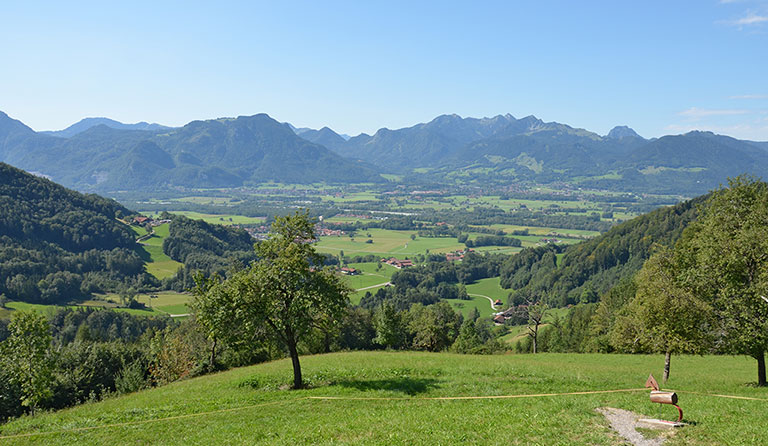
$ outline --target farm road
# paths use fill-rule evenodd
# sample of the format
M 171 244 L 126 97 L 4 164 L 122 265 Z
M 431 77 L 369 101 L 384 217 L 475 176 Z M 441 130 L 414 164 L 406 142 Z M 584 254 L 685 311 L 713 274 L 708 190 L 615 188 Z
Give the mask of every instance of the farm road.
M 497 309 L 494 305 L 494 301 L 491 297 L 483 295 L 470 293 L 468 293 L 466 294 L 470 296 L 483 297 L 489 300 L 491 309 L 494 311 L 498 310 Z
M 357 289 L 354 291 L 361 291 L 376 288 L 384 286 L 391 285 L 391 282 L 386 282 L 384 283 L 383 283 Z

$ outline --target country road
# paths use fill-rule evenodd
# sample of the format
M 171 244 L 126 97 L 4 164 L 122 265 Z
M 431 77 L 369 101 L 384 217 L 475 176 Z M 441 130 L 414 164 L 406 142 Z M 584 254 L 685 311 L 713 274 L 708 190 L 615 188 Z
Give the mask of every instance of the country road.
M 470 296 L 483 297 L 489 300 L 489 301 L 492 311 L 496 312 L 498 310 L 497 309 L 494 305 L 494 299 L 488 296 L 478 294 L 468 293 L 466 293 Z
M 370 286 L 354 290 L 357 291 L 362 291 L 366 290 L 380 287 L 384 286 L 391 285 L 391 282 L 387 282 L 379 284 Z

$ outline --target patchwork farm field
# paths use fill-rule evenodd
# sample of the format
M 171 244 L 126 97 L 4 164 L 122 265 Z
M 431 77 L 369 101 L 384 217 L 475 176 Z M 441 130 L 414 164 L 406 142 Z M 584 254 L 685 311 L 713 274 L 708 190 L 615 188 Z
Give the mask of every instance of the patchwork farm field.
M 323 236 L 316 245 L 317 251 L 337 255 L 343 252 L 345 256 L 360 256 L 371 255 L 383 257 L 391 256 L 398 257 L 414 256 L 419 254 L 434 253 L 446 253 L 465 249 L 466 247 L 463 243 L 459 243 L 455 237 L 416 237 L 412 240 L 410 235 L 415 235 L 416 231 L 387 230 L 387 229 L 372 228 L 360 231 L 352 237 L 348 235 L 336 236 Z M 519 252 L 522 248 L 541 245 L 542 236 L 534 235 L 514 236 L 522 241 L 522 247 L 496 246 L 485 246 L 472 248 L 478 252 L 488 252 L 510 254 Z M 473 240 L 484 234 L 470 233 L 468 239 Z M 568 244 L 577 243 L 578 239 L 565 239 L 561 241 Z M 371 243 L 366 242 L 371 239 Z
M 428 252 L 449 252 L 465 248 L 464 244 L 459 244 L 455 238 L 442 237 L 436 238 L 416 237 L 415 241 L 409 237 L 416 234 L 415 230 L 402 231 L 374 228 L 360 231 L 352 238 L 346 235 L 321 237 L 316 245 L 317 251 L 338 255 L 342 250 L 346 256 L 352 256 L 373 254 L 379 256 L 411 256 Z M 373 243 L 365 243 L 370 239 Z
M 650 402 L 644 384 L 649 372 L 661 375 L 664 356 L 561 354 L 476 356 L 440 353 L 386 352 L 354 352 L 302 357 L 303 372 L 311 387 L 299 391 L 279 390 L 292 379 L 290 360 L 283 360 L 201 377 L 61 411 L 20 418 L 0 427 L 0 442 L 10 445 L 35 444 L 63 445 L 162 444 L 206 445 L 211 444 L 263 445 L 330 444 L 398 445 L 429 444 L 455 445 L 474 444 L 610 445 L 623 444 L 597 409 L 607 407 L 629 410 L 650 417 L 658 417 L 658 407 Z M 664 445 L 716 444 L 743 445 L 761 444 L 768 436 L 765 414 L 768 409 L 768 389 L 751 387 L 755 362 L 743 357 L 709 356 L 675 356 L 669 386 L 678 392 L 688 425 L 673 432 Z M 661 417 L 671 419 L 676 415 L 674 408 L 664 406 Z

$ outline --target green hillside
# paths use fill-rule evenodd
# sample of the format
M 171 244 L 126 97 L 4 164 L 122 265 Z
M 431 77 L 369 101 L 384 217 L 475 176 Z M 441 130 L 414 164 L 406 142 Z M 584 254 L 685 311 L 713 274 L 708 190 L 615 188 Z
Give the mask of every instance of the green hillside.
M 61 304 L 76 299 L 88 298 L 94 292 L 116 291 L 128 287 L 145 287 L 157 285 L 155 278 L 146 273 L 143 259 L 135 252 L 135 232 L 119 220 L 133 213 L 115 201 L 94 195 L 85 195 L 65 188 L 46 179 L 35 176 L 0 162 L 0 293 L 12 300 L 28 302 Z
M 300 391 L 280 390 L 291 378 L 289 359 L 175 383 L 159 388 L 52 413 L 18 419 L 0 428 L 0 442 L 10 445 L 33 444 L 69 445 L 74 444 L 248 444 L 579 444 L 614 445 L 620 442 L 596 408 L 613 406 L 648 416 L 658 416 L 658 407 L 648 402 L 648 391 L 641 389 L 649 372 L 661 373 L 663 356 L 649 356 L 552 354 L 476 356 L 418 353 L 358 352 L 303 357 L 302 361 L 312 388 Z M 743 385 L 752 378 L 752 364 L 737 357 L 677 357 L 669 386 L 678 391 L 688 425 L 676 431 L 665 444 L 756 444 L 768 436 L 763 416 L 768 405 L 768 390 Z M 453 397 L 494 397 L 538 394 L 561 394 L 535 397 L 457 399 Z M 637 391 L 563 395 L 572 392 L 597 392 L 637 388 Z M 663 407 L 661 417 L 671 419 L 676 414 L 672 407 Z M 741 396 L 760 400 L 725 398 L 706 394 Z

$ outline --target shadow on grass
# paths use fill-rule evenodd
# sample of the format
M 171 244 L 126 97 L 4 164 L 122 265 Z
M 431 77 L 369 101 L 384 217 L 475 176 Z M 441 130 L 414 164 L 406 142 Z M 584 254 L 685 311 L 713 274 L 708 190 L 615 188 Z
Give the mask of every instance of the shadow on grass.
M 438 380 L 427 378 L 417 378 L 400 377 L 396 378 L 372 380 L 344 380 L 336 382 L 333 384 L 348 388 L 353 388 L 362 391 L 372 391 L 379 390 L 399 392 L 412 396 L 425 392 L 431 389 L 438 388 Z
M 147 262 L 151 262 L 151 256 L 149 252 L 141 245 L 137 244 L 134 250 L 139 257 L 144 261 Z

